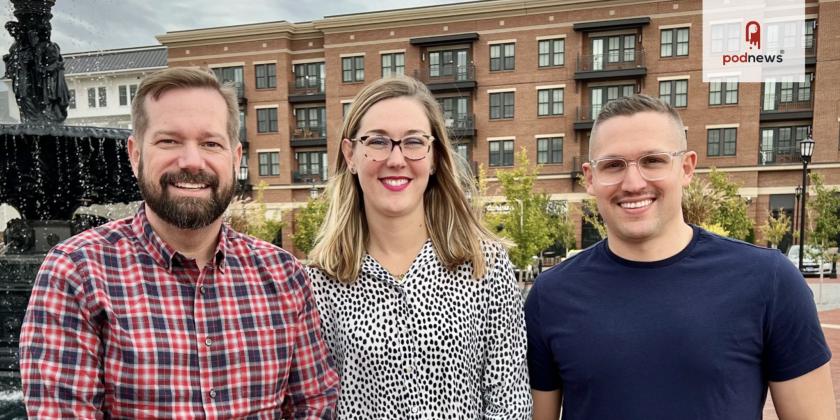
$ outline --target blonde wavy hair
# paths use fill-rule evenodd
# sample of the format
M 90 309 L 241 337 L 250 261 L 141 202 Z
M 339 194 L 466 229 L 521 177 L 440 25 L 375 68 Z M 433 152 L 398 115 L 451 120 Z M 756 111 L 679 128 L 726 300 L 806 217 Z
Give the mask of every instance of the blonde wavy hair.
M 472 263 L 474 279 L 484 277 L 487 265 L 483 253 L 483 243 L 499 241 L 480 222 L 480 212 L 466 200 L 467 195 L 477 196 L 473 179 L 455 160 L 461 158 L 453 151 L 440 107 L 425 85 L 411 77 L 401 76 L 380 79 L 365 87 L 354 99 L 345 117 L 340 140 L 355 138 L 362 118 L 375 103 L 392 98 L 407 97 L 417 100 L 424 109 L 432 130 L 435 174 L 431 175 L 423 198 L 427 230 L 436 253 L 447 269 L 451 270 L 468 261 Z M 357 177 L 348 170 L 343 154 L 338 152 L 335 161 L 335 171 L 324 192 L 329 201 L 329 207 L 313 248 L 309 255 L 311 264 L 342 283 L 352 283 L 358 277 L 367 248 L 369 233 L 364 208 L 362 191 Z

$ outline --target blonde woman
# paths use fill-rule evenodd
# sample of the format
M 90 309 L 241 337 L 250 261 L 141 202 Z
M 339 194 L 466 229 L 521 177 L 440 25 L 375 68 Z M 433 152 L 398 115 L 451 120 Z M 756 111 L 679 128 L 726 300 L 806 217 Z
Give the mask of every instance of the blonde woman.
M 527 377 L 526 340 L 521 299 L 506 252 L 481 225 L 466 198 L 465 190 L 472 185 L 456 164 L 438 104 L 423 84 L 409 77 L 376 80 L 357 95 L 345 119 L 336 171 L 328 187 L 330 206 L 317 243 L 310 255 L 313 265 L 310 272 L 322 321 L 322 328 L 341 378 L 338 414 L 340 419 L 385 419 L 408 418 L 451 419 L 530 419 L 531 401 Z

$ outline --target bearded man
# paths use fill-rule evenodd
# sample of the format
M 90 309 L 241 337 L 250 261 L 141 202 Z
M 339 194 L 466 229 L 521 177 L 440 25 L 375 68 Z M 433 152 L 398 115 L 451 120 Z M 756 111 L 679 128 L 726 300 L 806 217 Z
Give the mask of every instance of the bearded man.
M 109 223 L 82 233 L 56 246 L 47 256 L 37 276 L 25 318 L 20 341 L 20 364 L 27 414 L 33 418 L 333 418 L 339 382 L 321 335 L 319 320 L 306 272 L 295 258 L 279 247 L 236 232 L 222 222 L 222 215 L 234 195 L 235 177 L 243 151 L 239 140 L 239 110 L 234 90 L 221 86 L 213 74 L 200 69 L 172 68 L 148 76 L 140 85 L 132 105 L 133 134 L 128 140 L 128 153 L 144 200 L 135 217 Z

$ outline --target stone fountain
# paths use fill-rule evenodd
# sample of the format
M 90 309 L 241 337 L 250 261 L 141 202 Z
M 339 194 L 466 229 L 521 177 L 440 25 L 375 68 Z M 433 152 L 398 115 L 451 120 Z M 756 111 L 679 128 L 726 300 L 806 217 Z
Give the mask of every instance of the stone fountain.
M 66 119 L 69 95 L 64 76 L 64 65 L 58 45 L 50 40 L 52 9 L 56 0 L 12 0 L 16 21 L 7 22 L 6 28 L 15 40 L 8 54 L 3 56 L 6 66 L 6 78 L 11 79 L 22 122 L 14 125 L 0 124 L 0 203 L 9 204 L 20 213 L 21 218 L 10 221 L 5 232 L 5 246 L 0 249 L 0 382 L 5 384 L 1 395 L 20 388 L 19 370 L 17 356 L 20 327 L 36 273 L 48 250 L 63 239 L 106 221 L 102 218 L 73 215 L 80 206 L 136 201 L 140 196 L 125 150 L 125 143 L 131 131 L 118 129 L 70 126 L 61 124 Z M 4 416 L 15 410 L 22 415 L 20 402 L 0 399 L 0 415 Z

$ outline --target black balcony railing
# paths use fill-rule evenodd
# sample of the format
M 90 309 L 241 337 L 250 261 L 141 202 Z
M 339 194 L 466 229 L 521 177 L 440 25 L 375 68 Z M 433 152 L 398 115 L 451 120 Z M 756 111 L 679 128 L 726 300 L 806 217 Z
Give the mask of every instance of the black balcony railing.
M 291 132 L 291 139 L 311 139 L 322 138 L 326 137 L 326 127 L 309 127 L 307 128 L 293 128 Z
M 759 165 L 767 165 L 786 164 L 799 163 L 801 162 L 799 154 L 799 150 L 797 146 L 777 147 L 779 146 L 771 148 L 761 148 L 759 151 L 758 161 Z
M 241 144 L 245 147 L 247 147 L 248 142 L 247 131 L 246 126 L 242 125 L 239 130 L 239 140 Z
M 580 55 L 577 57 L 576 72 L 586 72 L 609 71 L 645 68 L 645 50 L 624 50 L 624 51 L 595 54 Z
M 316 184 L 323 183 L 326 179 L 323 173 L 317 173 L 315 174 L 298 171 L 292 171 L 292 182 L 298 184 Z
M 428 66 L 414 71 L 414 77 L 419 80 L 427 84 L 465 82 L 475 82 L 475 66 L 471 64 L 463 65 L 457 65 L 452 64 L 448 65 Z
M 810 95 L 809 100 L 795 101 L 769 101 L 768 106 L 763 105 L 762 112 L 788 112 L 813 111 L 813 95 Z
M 300 80 L 289 83 L 289 95 L 317 95 L 325 93 L 324 79 L 308 79 L 304 81 Z
M 475 130 L 475 119 L 474 114 L 469 114 L 465 113 L 463 114 L 453 114 L 445 117 L 444 121 L 446 128 L 453 131 L 470 130 Z

